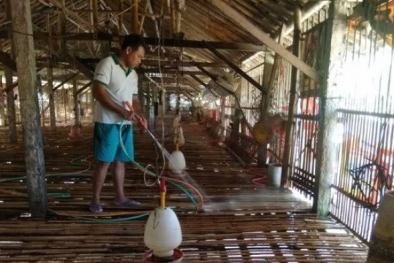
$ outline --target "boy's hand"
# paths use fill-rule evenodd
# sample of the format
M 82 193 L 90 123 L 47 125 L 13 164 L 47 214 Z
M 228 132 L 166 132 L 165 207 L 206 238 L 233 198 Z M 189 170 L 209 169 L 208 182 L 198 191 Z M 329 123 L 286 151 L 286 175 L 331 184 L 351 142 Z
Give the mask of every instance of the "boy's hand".
M 139 125 L 145 129 L 147 129 L 147 121 L 144 117 L 140 117 L 139 120 Z
M 122 110 L 122 115 L 125 120 L 134 121 L 135 119 L 135 115 L 133 111 L 129 111 L 125 109 L 124 110 L 123 112 Z
M 134 121 L 137 120 L 140 126 L 144 128 L 145 129 L 147 129 L 147 123 L 146 119 L 142 116 L 143 117 L 136 115 L 138 114 L 134 114 L 134 110 L 132 105 L 127 101 L 124 102 L 126 105 L 130 110 L 129 112 L 131 112 L 131 116 L 128 117 L 131 118 L 126 120 L 130 120 Z

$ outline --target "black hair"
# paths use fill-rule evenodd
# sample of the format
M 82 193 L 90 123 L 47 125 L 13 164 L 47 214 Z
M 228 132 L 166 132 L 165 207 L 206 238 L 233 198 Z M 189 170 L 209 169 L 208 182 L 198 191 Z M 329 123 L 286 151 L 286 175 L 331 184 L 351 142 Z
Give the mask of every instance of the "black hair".
M 145 50 L 147 49 L 146 46 L 145 42 L 142 36 L 138 34 L 129 34 L 124 37 L 121 49 L 124 50 L 128 47 L 130 47 L 134 50 L 137 50 L 141 45 Z

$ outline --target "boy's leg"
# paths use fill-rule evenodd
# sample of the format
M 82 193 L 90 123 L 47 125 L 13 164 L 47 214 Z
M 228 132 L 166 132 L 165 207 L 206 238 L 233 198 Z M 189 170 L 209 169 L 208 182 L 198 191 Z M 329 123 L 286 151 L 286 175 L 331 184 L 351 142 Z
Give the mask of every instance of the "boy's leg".
M 100 196 L 101 192 L 106 176 L 108 168 L 110 164 L 111 163 L 106 163 L 98 161 L 97 161 L 95 169 L 93 175 L 93 180 L 92 184 L 93 188 L 93 193 L 92 197 L 91 204 L 99 205 L 100 203 Z
M 124 194 L 124 183 L 125 167 L 125 163 L 120 161 L 115 161 L 114 160 L 112 169 L 113 175 L 113 181 L 115 192 L 115 202 L 120 203 L 124 203 L 127 199 Z

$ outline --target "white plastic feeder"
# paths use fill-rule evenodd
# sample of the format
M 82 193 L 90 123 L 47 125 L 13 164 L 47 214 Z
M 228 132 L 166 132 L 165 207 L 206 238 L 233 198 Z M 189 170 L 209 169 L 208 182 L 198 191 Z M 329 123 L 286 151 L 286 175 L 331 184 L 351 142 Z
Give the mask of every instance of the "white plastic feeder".
M 180 224 L 177 217 L 175 213 L 172 209 L 168 208 L 157 208 L 153 211 L 152 211 L 148 219 L 145 229 L 144 237 L 144 241 L 146 246 L 153 251 L 153 255 L 158 258 L 169 258 L 173 256 L 174 250 L 181 244 L 182 240 L 182 233 Z
M 177 174 L 181 174 L 186 167 L 186 163 L 185 158 L 182 152 L 178 150 L 175 150 L 175 151 L 171 153 L 169 160 L 169 167 L 172 171 L 173 173 Z
M 161 177 L 159 186 L 160 188 L 160 206 L 151 212 L 145 227 L 144 238 L 144 244 L 151 250 L 145 253 L 145 262 L 160 262 L 177 263 L 181 262 L 183 255 L 182 251 L 176 248 L 182 243 L 182 233 L 180 223 L 175 213 L 172 209 L 165 207 L 166 183 L 164 177 Z

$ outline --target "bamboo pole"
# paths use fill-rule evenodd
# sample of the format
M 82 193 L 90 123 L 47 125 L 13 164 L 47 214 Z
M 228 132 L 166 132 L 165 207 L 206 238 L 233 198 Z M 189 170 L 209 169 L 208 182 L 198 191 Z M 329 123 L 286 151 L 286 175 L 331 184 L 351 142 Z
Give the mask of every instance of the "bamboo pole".
M 289 104 L 289 108 L 285 139 L 284 154 L 283 162 L 282 167 L 282 184 L 288 184 L 288 179 L 290 171 L 291 162 L 290 158 L 293 139 L 293 124 L 295 112 L 295 108 L 297 100 L 297 96 L 296 95 L 297 91 L 298 69 L 294 66 L 292 66 L 291 77 L 290 95 Z M 296 24 L 293 36 L 293 55 L 298 58 L 301 26 L 300 24 L 301 10 L 299 6 L 295 11 L 294 18 Z

